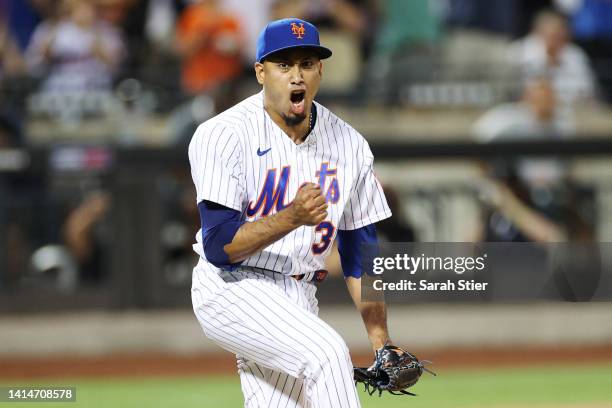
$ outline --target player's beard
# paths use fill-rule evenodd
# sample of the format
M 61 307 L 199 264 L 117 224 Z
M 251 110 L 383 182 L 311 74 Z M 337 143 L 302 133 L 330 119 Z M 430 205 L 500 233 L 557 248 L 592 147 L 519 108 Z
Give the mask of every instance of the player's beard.
M 304 114 L 294 114 L 290 115 L 282 114 L 282 118 L 287 126 L 292 127 L 298 126 L 300 124 L 306 119 L 306 115 Z

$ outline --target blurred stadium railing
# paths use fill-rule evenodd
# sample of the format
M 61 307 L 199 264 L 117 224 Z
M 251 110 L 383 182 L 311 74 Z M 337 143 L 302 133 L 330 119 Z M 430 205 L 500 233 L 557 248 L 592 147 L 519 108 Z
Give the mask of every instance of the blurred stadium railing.
M 0 312 L 32 312 L 61 310 L 190 307 L 191 270 L 197 259 L 191 248 L 199 222 L 185 148 L 152 149 L 108 147 L 101 145 L 59 145 L 54 147 L 23 150 L 17 149 L 0 151 L 0 252 Z M 371 143 L 377 159 L 377 173 L 385 186 L 391 189 L 397 203 L 396 213 L 401 213 L 413 231 L 412 239 L 424 242 L 461 242 L 473 240 L 479 215 L 486 203 L 481 199 L 482 189 L 481 163 L 485 159 L 509 159 L 528 156 L 562 156 L 570 162 L 570 173 L 585 186 L 592 205 L 586 210 L 593 219 L 596 241 L 612 242 L 612 167 L 609 163 L 612 155 L 612 139 L 580 137 L 576 140 L 557 142 L 511 142 L 479 144 L 465 142 L 443 143 Z M 338 289 L 345 284 L 336 276 L 320 288 L 321 301 L 349 302 L 347 298 L 338 297 Z M 599 298 L 612 300 L 612 291 Z M 394 241 L 411 240 L 393 237 Z M 418 301 L 431 301 L 435 299 L 422 298 Z

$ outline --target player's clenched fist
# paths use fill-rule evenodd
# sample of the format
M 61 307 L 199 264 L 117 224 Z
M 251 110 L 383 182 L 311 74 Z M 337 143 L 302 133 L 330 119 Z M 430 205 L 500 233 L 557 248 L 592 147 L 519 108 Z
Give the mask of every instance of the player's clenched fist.
M 291 213 L 295 223 L 299 225 L 316 225 L 323 221 L 327 216 L 327 204 L 322 194 L 321 188 L 318 184 L 310 183 L 305 183 L 298 191 L 291 205 L 288 209 Z

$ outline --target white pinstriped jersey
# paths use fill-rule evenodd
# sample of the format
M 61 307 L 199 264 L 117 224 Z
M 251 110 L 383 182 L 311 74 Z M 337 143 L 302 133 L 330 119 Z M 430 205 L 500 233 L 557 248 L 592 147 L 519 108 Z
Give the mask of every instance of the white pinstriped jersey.
M 308 274 L 324 267 L 324 262 L 339 229 L 350 230 L 368 225 L 389 217 L 391 213 L 380 185 L 373 172 L 373 156 L 367 142 L 358 132 L 316 101 L 317 117 L 314 127 L 303 143 L 295 144 L 272 120 L 263 108 L 263 91 L 244 100 L 228 110 L 201 124 L 196 131 L 189 146 L 189 154 L 192 176 L 197 192 L 197 202 L 208 200 L 241 212 L 244 220 L 251 221 L 276 213 L 289 205 L 301 185 L 306 182 L 319 183 L 328 204 L 328 218 L 317 226 L 302 226 L 244 261 L 242 265 L 275 271 L 287 275 Z M 194 249 L 204 260 L 201 230 L 197 234 Z

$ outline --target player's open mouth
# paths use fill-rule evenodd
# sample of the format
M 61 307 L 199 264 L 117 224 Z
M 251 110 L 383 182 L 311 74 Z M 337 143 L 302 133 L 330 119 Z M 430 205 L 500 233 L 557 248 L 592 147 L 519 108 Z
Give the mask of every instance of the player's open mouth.
M 305 103 L 305 90 L 295 90 L 297 91 L 292 91 L 290 96 L 292 113 L 300 115 L 304 113 Z

